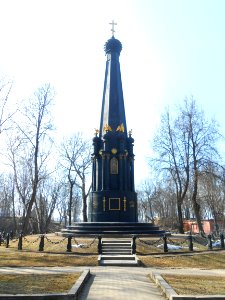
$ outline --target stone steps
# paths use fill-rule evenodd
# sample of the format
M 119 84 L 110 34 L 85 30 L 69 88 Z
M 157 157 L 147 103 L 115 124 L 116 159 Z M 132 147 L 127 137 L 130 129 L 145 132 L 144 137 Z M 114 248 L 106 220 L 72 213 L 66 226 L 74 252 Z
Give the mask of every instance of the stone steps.
M 98 262 L 98 264 L 102 266 L 136 266 L 139 264 L 139 260 L 137 258 L 135 254 L 132 254 L 132 240 L 130 239 L 125 240 L 119 239 L 115 239 L 111 240 L 107 239 L 102 239 L 102 253 L 103 254 L 99 255 Z

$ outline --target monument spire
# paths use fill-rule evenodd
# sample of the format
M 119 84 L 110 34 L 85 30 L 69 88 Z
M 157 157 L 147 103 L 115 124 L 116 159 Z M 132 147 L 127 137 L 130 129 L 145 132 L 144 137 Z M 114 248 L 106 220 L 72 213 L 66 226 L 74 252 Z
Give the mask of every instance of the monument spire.
M 100 123 L 100 129 L 95 131 L 95 136 L 93 139 L 94 150 L 92 156 L 93 160 L 92 171 L 92 186 L 90 194 L 88 213 L 88 222 L 137 222 L 137 196 L 134 185 L 134 161 L 133 144 L 134 140 L 131 135 L 131 131 L 127 135 L 127 129 L 121 76 L 119 57 L 122 49 L 122 45 L 120 41 L 114 37 L 114 26 L 117 24 L 112 20 L 112 36 L 105 44 L 106 64 L 102 104 Z
M 106 42 L 104 47 L 107 58 L 106 63 L 105 76 L 103 94 L 102 108 L 100 124 L 100 136 L 103 136 L 107 128 L 115 131 L 121 129 L 127 136 L 127 130 L 125 112 L 123 94 L 122 84 L 119 59 L 120 53 L 122 49 L 122 45 L 120 41 L 116 39 L 113 34 L 113 37 Z M 112 25 L 113 27 L 112 31 L 114 34 L 114 25 L 117 24 L 112 21 Z

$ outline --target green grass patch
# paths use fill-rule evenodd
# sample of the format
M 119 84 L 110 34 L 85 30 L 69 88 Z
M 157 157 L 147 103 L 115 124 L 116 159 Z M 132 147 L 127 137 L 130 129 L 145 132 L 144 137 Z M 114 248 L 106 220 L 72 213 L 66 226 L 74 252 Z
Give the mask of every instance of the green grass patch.
M 225 295 L 225 279 L 224 277 L 212 276 L 200 276 L 194 275 L 190 276 L 182 275 L 162 275 L 162 276 L 176 292 L 180 295 Z
M 60 273 L 61 274 L 31 274 L 27 275 L 15 274 L 10 274 L 0 275 L 0 294 L 45 294 L 64 293 L 68 292 L 76 281 L 80 276 L 80 273 L 68 273 L 64 274 Z

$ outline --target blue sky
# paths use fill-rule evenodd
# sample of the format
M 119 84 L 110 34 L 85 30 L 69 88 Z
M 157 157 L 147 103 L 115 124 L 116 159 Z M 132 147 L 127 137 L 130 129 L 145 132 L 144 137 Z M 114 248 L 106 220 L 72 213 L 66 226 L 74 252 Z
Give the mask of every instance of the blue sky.
M 132 128 L 135 141 L 136 165 L 136 183 L 140 182 L 148 173 L 145 157 L 151 154 L 150 142 L 159 123 L 160 114 L 168 105 L 172 106 L 179 103 L 186 97 L 194 96 L 208 117 L 215 117 L 221 125 L 221 130 L 225 133 L 224 107 L 225 89 L 225 1 L 221 0 L 99 0 L 37 0 L 0 0 L 0 34 L 1 38 L 0 57 L 0 75 L 6 75 L 14 81 L 13 95 L 19 100 L 31 95 L 37 86 L 49 81 L 54 87 L 56 92 L 56 104 L 53 113 L 59 136 L 82 130 L 87 137 L 92 137 L 95 128 L 99 126 L 105 67 L 104 43 L 111 35 L 109 22 L 114 19 L 117 23 L 115 35 L 123 44 L 120 60 L 128 130 Z

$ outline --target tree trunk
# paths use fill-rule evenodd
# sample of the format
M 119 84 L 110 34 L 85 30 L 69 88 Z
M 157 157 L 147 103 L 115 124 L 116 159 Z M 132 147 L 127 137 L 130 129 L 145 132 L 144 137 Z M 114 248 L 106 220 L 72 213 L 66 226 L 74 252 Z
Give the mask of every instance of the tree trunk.
M 87 222 L 88 221 L 87 214 L 87 197 L 85 194 L 83 197 L 83 207 L 82 211 L 83 215 L 83 222 Z
M 177 199 L 177 205 L 178 221 L 178 227 L 179 233 L 184 234 L 183 223 L 182 208 L 182 206 L 181 201 Z
M 197 225 L 198 223 L 199 233 L 202 235 L 204 235 L 204 231 L 201 220 L 200 206 L 197 201 L 197 197 L 198 183 L 198 172 L 196 168 L 194 175 L 194 187 L 192 197 L 192 201 L 195 214 Z
M 70 191 L 69 198 L 68 213 L 68 220 L 69 218 L 68 222 L 69 224 L 67 225 L 71 226 L 72 222 L 72 207 L 73 191 L 73 184 L 74 183 L 70 182 Z

